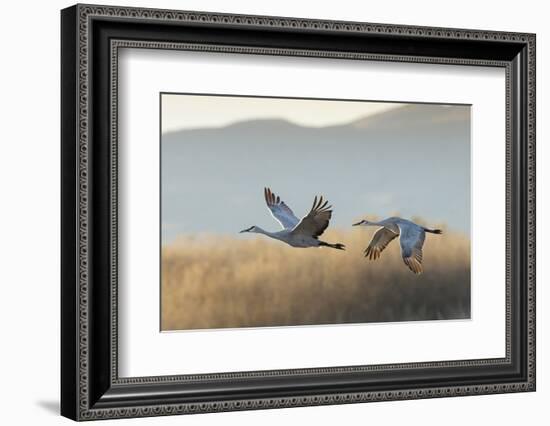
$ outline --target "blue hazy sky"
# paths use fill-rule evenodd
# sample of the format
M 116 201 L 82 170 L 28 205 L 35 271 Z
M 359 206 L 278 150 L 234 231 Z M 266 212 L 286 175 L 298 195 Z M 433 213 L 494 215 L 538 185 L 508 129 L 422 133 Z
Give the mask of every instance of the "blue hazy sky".
M 235 234 L 240 230 L 255 224 L 269 230 L 278 230 L 279 225 L 271 217 L 263 199 L 263 187 L 268 186 L 288 204 L 299 218 L 308 211 L 315 195 L 324 195 L 334 207 L 331 226 L 349 227 L 354 220 L 367 215 L 386 216 L 397 213 L 404 217 L 421 217 L 432 225 L 446 224 L 450 229 L 470 233 L 470 107 L 459 105 L 407 104 L 314 100 L 178 95 L 162 95 L 161 179 L 162 233 L 163 243 L 169 242 L 180 234 Z

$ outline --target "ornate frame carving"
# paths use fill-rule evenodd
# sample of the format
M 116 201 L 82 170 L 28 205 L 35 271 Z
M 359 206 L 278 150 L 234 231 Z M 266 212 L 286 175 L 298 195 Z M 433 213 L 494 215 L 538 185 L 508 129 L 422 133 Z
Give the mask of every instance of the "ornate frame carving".
M 62 93 L 63 108 L 63 214 L 73 219 L 63 225 L 62 244 L 63 271 L 62 286 L 62 414 L 78 420 L 315 405 L 525 391 L 534 391 L 535 385 L 535 36 L 531 34 L 347 22 L 84 5 L 77 5 L 62 12 L 62 42 L 64 85 Z M 362 60 L 437 63 L 504 67 L 506 71 L 507 174 L 506 357 L 501 359 L 464 360 L 460 361 L 228 373 L 203 375 L 119 378 L 117 366 L 117 121 L 118 51 L 120 47 L 214 51 L 243 54 L 290 55 Z M 410 45 L 423 41 L 479 47 L 479 53 L 471 57 L 399 54 L 394 52 L 339 50 L 269 46 L 224 45 L 208 42 L 201 43 L 164 38 L 156 41 L 109 35 L 106 48 L 99 34 L 103 29 L 94 27 L 94 22 L 108 25 L 107 32 L 124 33 L 124 23 L 138 22 L 147 31 L 154 32 L 167 25 L 194 28 L 223 27 L 229 31 L 250 28 L 258 31 L 277 30 L 298 38 L 305 33 L 371 36 L 381 40 L 399 40 Z M 407 385 L 386 389 L 352 386 L 337 391 L 300 393 L 275 389 L 270 397 L 262 397 L 230 395 L 207 399 L 185 397 L 169 399 L 162 395 L 162 386 L 177 386 L 185 384 L 209 384 L 211 388 L 235 379 L 255 381 L 283 376 L 298 381 L 306 375 L 328 380 L 334 375 L 353 375 L 354 380 L 362 374 L 390 371 L 468 369 L 489 367 L 510 368 L 518 372 L 513 379 L 474 382 L 466 385 L 439 384 L 425 387 Z M 90 290 L 95 291 L 98 273 L 93 267 L 100 249 L 109 253 L 109 296 L 93 296 L 95 301 L 108 305 L 107 315 L 92 309 Z M 108 130 L 94 132 L 93 114 L 97 114 L 100 95 L 108 98 Z M 109 240 L 96 236 L 93 224 L 99 211 L 107 211 Z M 98 181 L 93 168 L 108 149 L 109 182 Z M 97 64 L 96 51 L 107 48 L 107 64 Z M 132 393 L 138 385 L 150 392 L 150 398 L 139 398 Z M 106 136 L 108 148 L 97 148 L 91 142 Z M 108 188 L 108 200 L 102 201 L 95 188 Z M 500 54 L 487 55 L 486 48 L 502 47 Z M 109 354 L 97 351 L 94 345 L 110 347 Z M 519 254 L 524 264 L 517 266 L 511 259 Z M 92 67 L 101 65 L 101 72 Z

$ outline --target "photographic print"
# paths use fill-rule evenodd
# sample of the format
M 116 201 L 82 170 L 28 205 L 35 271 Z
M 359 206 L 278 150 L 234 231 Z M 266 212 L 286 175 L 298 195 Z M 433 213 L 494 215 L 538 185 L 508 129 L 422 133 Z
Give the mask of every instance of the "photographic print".
M 470 167 L 470 105 L 459 105 L 173 93 L 160 94 L 161 121 L 160 138 L 161 159 L 161 331 L 255 327 L 264 327 L 470 319 L 470 218 L 471 214 Z

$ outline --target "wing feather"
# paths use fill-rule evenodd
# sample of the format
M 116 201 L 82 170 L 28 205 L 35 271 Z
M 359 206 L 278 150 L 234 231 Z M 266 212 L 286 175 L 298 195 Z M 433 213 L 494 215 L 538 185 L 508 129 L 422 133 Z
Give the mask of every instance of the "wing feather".
M 384 227 L 377 230 L 374 234 L 369 245 L 365 250 L 365 257 L 367 257 L 371 260 L 375 260 L 379 258 L 382 252 L 388 245 L 395 238 L 400 235 Z
M 300 220 L 300 221 L 294 228 L 292 232 L 296 234 L 302 234 L 317 238 L 325 231 L 329 224 L 332 214 L 331 205 L 328 205 L 328 201 L 324 200 L 322 196 L 319 197 L 315 196 L 310 212 Z
M 401 251 L 404 262 L 414 274 L 419 274 L 423 272 L 422 261 L 423 255 L 422 250 L 425 238 L 425 231 L 419 227 L 407 225 L 400 225 L 400 239 Z
M 264 195 L 267 205 L 270 210 L 272 215 L 281 225 L 283 229 L 292 229 L 299 223 L 299 219 L 295 215 L 291 209 L 287 206 L 285 202 L 281 200 L 279 196 L 277 196 L 272 192 L 270 188 L 264 188 Z

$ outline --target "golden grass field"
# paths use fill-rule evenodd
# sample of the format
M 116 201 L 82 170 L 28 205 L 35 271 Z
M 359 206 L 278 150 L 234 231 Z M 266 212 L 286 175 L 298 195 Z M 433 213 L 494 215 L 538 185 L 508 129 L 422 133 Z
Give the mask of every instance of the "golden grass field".
M 323 241 L 344 243 L 348 250 L 342 251 L 326 248 L 297 249 L 259 235 L 248 234 L 231 237 L 209 236 L 186 236 L 162 247 L 161 330 L 352 323 L 470 318 L 470 241 L 468 237 L 444 230 L 444 235 L 427 234 L 424 249 L 424 273 L 416 276 L 403 264 L 398 240 L 392 242 L 377 261 L 369 261 L 363 257 L 363 252 L 376 228 L 354 228 L 347 230 L 328 230 L 322 237 Z

